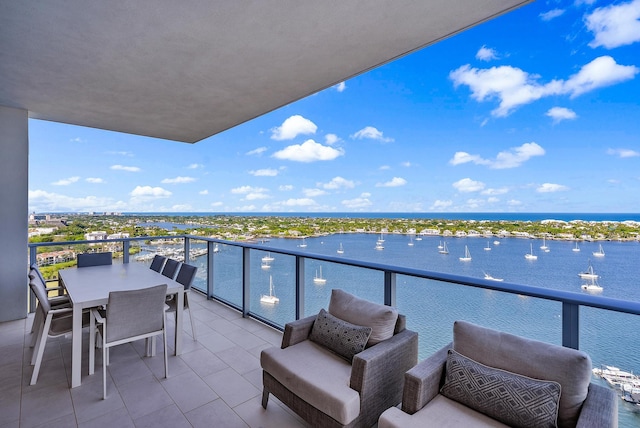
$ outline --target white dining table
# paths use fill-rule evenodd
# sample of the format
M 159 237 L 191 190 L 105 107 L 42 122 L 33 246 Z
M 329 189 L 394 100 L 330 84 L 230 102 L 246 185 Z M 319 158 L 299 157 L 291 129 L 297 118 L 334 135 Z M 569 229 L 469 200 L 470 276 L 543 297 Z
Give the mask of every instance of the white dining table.
M 177 309 L 175 339 L 175 355 L 180 355 L 182 346 L 182 332 L 184 297 L 184 286 L 179 283 L 152 270 L 148 266 L 136 263 L 112 264 L 111 265 L 63 269 L 59 271 L 59 280 L 66 290 L 72 303 L 73 310 L 72 343 L 72 365 L 71 388 L 81 386 L 82 348 L 82 314 L 84 309 L 107 305 L 110 291 L 123 291 L 146 288 L 162 284 L 167 284 L 167 295 L 176 295 L 177 301 Z

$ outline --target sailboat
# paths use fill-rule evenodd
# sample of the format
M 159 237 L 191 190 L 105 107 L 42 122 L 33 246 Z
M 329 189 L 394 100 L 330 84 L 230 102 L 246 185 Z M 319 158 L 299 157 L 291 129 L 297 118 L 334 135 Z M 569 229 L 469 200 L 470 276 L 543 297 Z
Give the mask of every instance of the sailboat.
M 600 249 L 596 252 L 592 252 L 593 256 L 598 257 L 604 257 L 605 255 L 602 245 L 600 243 L 599 248 Z
M 467 245 L 465 245 L 465 254 L 463 257 L 459 257 L 459 260 L 462 261 L 471 261 L 472 259 Z
M 422 239 L 422 235 L 417 235 L 415 239 L 417 241 L 422 241 L 423 237 Z
M 493 249 L 490 246 L 490 244 L 488 240 L 487 242 L 487 246 L 485 247 L 484 248 L 485 251 L 490 251 Z
M 270 254 L 270 252 L 268 252 L 266 256 L 262 257 L 262 262 L 270 262 L 274 261 L 274 259 Z
M 301 248 L 306 248 L 307 246 L 305 238 L 302 238 L 302 243 L 298 246 Z
M 584 272 L 578 273 L 578 276 L 583 279 L 596 279 L 600 276 L 596 274 L 595 274 L 592 266 L 589 259 L 588 267 L 586 271 Z
M 448 255 L 449 253 L 446 243 L 446 241 L 442 244 L 444 245 L 439 246 L 439 252 L 440 254 L 444 254 Z
M 271 274 L 270 276 L 269 293 L 269 295 L 261 295 L 260 302 L 263 303 L 274 304 L 279 302 L 279 298 L 275 296 L 274 292 L 274 288 Z
M 596 278 L 590 278 L 590 282 L 585 283 L 581 285 L 581 289 L 586 291 L 593 292 L 601 292 L 604 288 L 598 284 L 596 280 Z
M 216 243 L 213 249 L 213 251 L 214 253 L 218 253 L 220 250 L 218 243 Z
M 377 240 L 382 243 L 383 242 L 385 242 L 384 237 L 382 232 L 380 235 L 380 238 Z
M 574 252 L 580 252 L 580 249 L 578 245 L 578 244 L 577 240 L 575 246 L 572 250 Z
M 437 248 L 440 250 L 441 250 L 445 247 L 443 247 L 443 243 L 441 240 L 440 243 Z
M 410 239 L 410 243 L 409 241 L 408 246 L 414 246 L 413 238 L 411 235 Z
M 378 250 L 383 250 L 384 248 L 382 241 L 383 243 L 383 241 L 378 240 L 376 243 L 375 249 Z
M 537 260 L 537 256 L 533 254 L 532 245 L 531 243 L 530 245 L 530 253 L 525 254 L 525 258 L 528 260 Z
M 548 246 L 546 244 L 546 237 L 543 236 L 543 244 L 544 245 L 540 246 L 540 249 L 544 250 L 548 250 Z
M 323 285 L 326 284 L 326 279 L 322 277 L 322 268 L 320 265 L 320 272 L 318 276 L 318 272 L 316 269 L 316 274 L 313 280 L 314 283 L 319 285 Z
M 341 242 L 337 251 L 338 254 L 343 254 L 344 252 L 343 246 Z

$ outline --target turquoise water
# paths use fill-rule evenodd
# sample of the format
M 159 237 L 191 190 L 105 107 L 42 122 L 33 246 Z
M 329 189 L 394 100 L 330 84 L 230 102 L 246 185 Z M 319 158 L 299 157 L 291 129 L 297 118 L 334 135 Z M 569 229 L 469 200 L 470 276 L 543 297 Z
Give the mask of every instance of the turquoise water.
M 603 242 L 605 257 L 593 257 L 600 243 L 580 242 L 581 252 L 572 252 L 575 242 L 547 241 L 549 252 L 541 251 L 542 241 L 511 238 L 499 239 L 500 245 L 494 245 L 494 238 L 450 238 L 446 240 L 450 255 L 437 253 L 442 237 L 425 237 L 409 246 L 410 238 L 404 235 L 385 235 L 384 250 L 374 250 L 378 234 L 343 234 L 306 239 L 307 248 L 299 248 L 300 240 L 272 239 L 264 244 L 274 248 L 302 251 L 307 253 L 337 256 L 336 250 L 342 242 L 345 253 L 340 257 L 483 278 L 485 271 L 508 282 L 583 293 L 580 287 L 583 282 L 577 274 L 585 270 L 590 260 L 603 288 L 601 295 L 626 300 L 640 301 L 637 270 L 640 260 L 640 244 L 636 242 Z M 398 275 L 397 280 L 397 306 L 407 317 L 408 327 L 420 333 L 420 359 L 424 358 L 449 342 L 452 337 L 451 329 L 454 320 L 463 319 L 485 326 L 561 345 L 561 304 L 537 299 L 408 277 Z M 640 317 L 581 307 L 580 318 L 580 348 L 591 355 L 594 366 L 613 365 L 636 373 L 640 372 L 639 338 Z M 267 253 L 251 251 L 250 294 L 251 310 L 282 325 L 295 318 L 295 257 L 276 254 L 269 269 L 261 269 L 261 258 Z M 341 288 L 373 301 L 383 302 L 383 273 L 336 264 L 307 260 L 305 264 L 305 285 L 304 314 L 311 315 L 327 307 L 331 288 Z M 222 245 L 214 260 L 214 294 L 241 305 L 241 249 Z M 639 408 L 620 401 L 620 426 L 640 426 Z M 279 303 L 272 305 L 260 303 L 260 295 L 269 292 L 269 276 L 272 276 Z M 196 286 L 205 287 L 205 256 L 195 262 L 200 268 Z M 315 285 L 313 279 L 321 265 L 326 284 Z M 466 244 L 473 259 L 468 262 L 460 261 Z M 530 251 L 530 244 L 538 259 L 532 262 L 523 256 Z M 202 244 L 192 241 L 192 247 L 197 248 Z

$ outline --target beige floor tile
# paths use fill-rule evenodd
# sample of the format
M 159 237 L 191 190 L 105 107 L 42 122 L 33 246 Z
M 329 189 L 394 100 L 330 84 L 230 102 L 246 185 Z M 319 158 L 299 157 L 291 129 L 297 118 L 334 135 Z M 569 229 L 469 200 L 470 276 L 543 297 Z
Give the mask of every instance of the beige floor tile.
M 160 427 L 183 428 L 190 428 L 191 426 L 187 419 L 174 403 L 171 405 L 156 411 L 140 418 L 134 420 L 135 428 L 156 428 Z
M 216 426 L 228 428 L 247 428 L 248 426 L 222 399 L 218 399 L 185 414 L 191 424 L 195 428 L 208 428 L 215 424 L 211 421 L 215 421 Z
M 181 355 L 180 357 L 199 377 L 205 377 L 209 375 L 225 369 L 229 367 L 228 365 L 212 352 L 205 348 Z
M 219 358 L 240 374 L 246 373 L 260 367 L 259 359 L 242 348 L 238 346 L 237 346 L 215 353 Z
M 79 423 L 77 427 L 81 428 L 136 428 L 126 408 L 121 408 L 88 421 Z
M 261 396 L 238 405 L 234 408 L 235 412 L 251 427 L 274 428 L 293 428 L 308 427 L 310 426 L 298 417 L 290 413 L 281 407 L 281 405 L 270 400 L 266 410 L 261 407 Z
M 208 376 L 203 379 L 231 408 L 261 394 L 261 392 L 233 369 L 229 368 L 217 373 Z
M 162 385 L 182 412 L 187 412 L 201 406 L 218 398 L 218 395 L 198 376 L 194 372 L 190 371 L 168 379 L 161 382 Z

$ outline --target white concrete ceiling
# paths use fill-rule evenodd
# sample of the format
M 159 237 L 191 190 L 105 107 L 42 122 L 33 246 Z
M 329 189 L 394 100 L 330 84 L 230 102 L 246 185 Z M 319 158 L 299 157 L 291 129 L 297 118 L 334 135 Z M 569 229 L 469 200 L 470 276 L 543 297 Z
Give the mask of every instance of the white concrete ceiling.
M 525 0 L 350 0 L 341 1 L 313 0 L 146 0 L 124 1 L 85 0 L 0 0 L 0 105 L 29 110 L 29 117 L 186 142 L 196 142 L 428 45 L 529 2 Z

